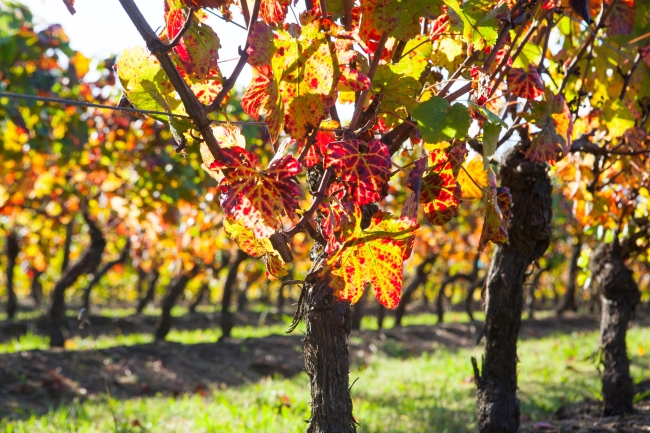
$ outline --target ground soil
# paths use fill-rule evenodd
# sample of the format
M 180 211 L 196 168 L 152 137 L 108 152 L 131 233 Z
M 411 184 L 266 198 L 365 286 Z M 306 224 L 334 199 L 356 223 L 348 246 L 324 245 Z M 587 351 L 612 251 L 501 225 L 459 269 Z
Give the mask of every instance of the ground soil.
M 291 377 L 303 371 L 301 334 L 244 339 L 228 339 L 213 343 L 186 345 L 168 342 L 116 347 L 99 350 L 66 351 L 61 349 L 28 351 L 0 355 L 0 417 L 15 413 L 16 408 L 28 408 L 36 413 L 43 413 L 59 403 L 105 394 L 107 385 L 113 398 L 125 399 L 155 394 L 174 395 L 185 393 L 205 393 L 213 389 L 240 385 L 257 381 L 266 376 L 277 375 Z M 377 351 L 389 356 L 406 358 L 445 347 L 452 350 L 473 347 L 482 327 L 482 322 L 446 323 L 433 326 L 413 326 L 381 331 L 354 331 L 349 342 L 352 365 L 365 364 Z M 599 403 L 590 401 L 563 407 L 545 423 L 522 422 L 522 431 L 601 432 L 623 432 L 650 431 L 650 399 L 637 404 L 638 414 L 621 419 L 600 417 Z M 523 321 L 521 339 L 538 338 L 551 334 L 598 330 L 598 317 L 574 316 Z M 114 319 L 91 317 L 92 327 L 76 331 L 75 319 L 70 319 L 70 327 L 74 332 L 100 334 L 154 332 L 156 319 L 147 315 Z M 219 314 L 197 313 L 174 318 L 174 328 L 191 329 L 217 327 Z M 0 341 L 15 338 L 29 329 L 39 333 L 45 330 L 41 321 L 0 322 Z M 247 312 L 235 315 L 239 324 L 284 323 L 280 315 Z M 636 318 L 642 326 L 650 326 L 650 317 Z

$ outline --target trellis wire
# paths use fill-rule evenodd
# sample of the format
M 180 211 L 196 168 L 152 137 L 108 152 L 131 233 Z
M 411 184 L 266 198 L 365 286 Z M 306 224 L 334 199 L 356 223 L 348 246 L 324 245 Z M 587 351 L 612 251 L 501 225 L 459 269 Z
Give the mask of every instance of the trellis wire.
M 115 111 L 122 111 L 136 114 L 157 115 L 171 116 L 180 118 L 191 119 L 186 115 L 168 112 L 151 110 L 144 110 L 128 107 L 121 107 L 73 100 L 61 98 L 36 96 L 38 95 L 21 94 L 10 92 L 0 92 L 0 97 L 5 97 L 15 99 L 35 100 L 35 101 L 55 103 L 59 104 L 85 107 L 90 108 L 96 108 L 107 109 Z M 267 123 L 255 121 L 231 121 L 230 124 L 241 126 L 266 126 Z M 228 124 L 228 121 L 215 120 L 211 120 L 211 123 L 218 124 Z

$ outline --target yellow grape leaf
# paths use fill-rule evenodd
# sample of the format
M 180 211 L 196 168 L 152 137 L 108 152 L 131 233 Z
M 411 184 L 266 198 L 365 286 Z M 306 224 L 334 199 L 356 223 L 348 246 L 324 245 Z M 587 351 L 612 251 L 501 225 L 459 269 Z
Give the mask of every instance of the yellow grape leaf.
M 389 213 L 379 211 L 372 216 L 369 227 L 361 230 L 361 211 L 359 206 L 355 206 L 353 217 L 356 223 L 354 231 L 347 239 L 339 250 L 329 258 L 323 271 L 330 270 L 331 274 L 330 286 L 335 290 L 335 294 L 339 299 L 349 301 L 354 305 L 361 297 L 367 283 L 372 284 L 377 298 L 381 304 L 390 309 L 396 307 L 399 302 L 401 294 L 403 261 L 407 258 L 408 248 L 411 235 L 418 229 L 419 225 L 408 217 L 396 218 Z
M 460 185 L 463 199 L 477 199 L 482 197 L 484 190 L 488 185 L 488 177 L 487 170 L 484 169 L 483 158 L 479 155 L 475 155 L 475 157 L 468 161 L 463 165 L 464 169 L 460 171 L 457 180 L 458 184 Z
M 262 258 L 267 266 L 267 275 L 270 280 L 274 280 L 287 275 L 288 273 L 284 268 L 284 262 L 278 253 L 273 247 L 269 238 L 256 238 L 252 229 L 249 229 L 234 219 L 226 217 L 224 220 L 224 229 L 228 235 L 239 247 L 243 251 L 250 256 L 256 258 Z

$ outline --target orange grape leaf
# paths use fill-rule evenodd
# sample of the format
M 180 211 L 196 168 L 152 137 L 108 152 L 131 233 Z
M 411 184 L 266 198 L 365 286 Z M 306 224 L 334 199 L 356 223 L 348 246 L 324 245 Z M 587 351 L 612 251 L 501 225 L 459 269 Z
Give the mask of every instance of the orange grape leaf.
M 544 94 L 544 86 L 536 67 L 534 65 L 530 64 L 527 71 L 520 68 L 509 68 L 507 75 L 508 89 L 511 90 L 514 95 L 526 99 L 533 100 Z
M 555 95 L 548 90 L 545 94 L 545 100 L 541 101 L 530 101 L 531 107 L 531 114 L 522 114 L 525 119 L 535 124 L 541 130 L 535 133 L 530 147 L 526 152 L 526 157 L 532 161 L 537 162 L 554 162 L 558 156 L 566 155 L 570 149 L 571 145 L 571 137 L 573 130 L 573 123 L 570 110 L 563 96 L 559 94 Z
M 289 274 L 284 268 L 284 262 L 277 251 L 273 247 L 269 238 L 257 238 L 251 229 L 246 228 L 244 225 L 230 217 L 224 219 L 224 229 L 228 235 L 239 247 L 243 251 L 250 256 L 256 258 L 263 258 L 267 267 L 267 275 L 270 280 L 275 280 Z
M 226 214 L 241 222 L 245 228 L 252 229 L 256 237 L 267 238 L 274 233 L 278 224 L 278 216 L 284 212 L 291 218 L 295 218 L 295 211 L 298 207 L 298 198 L 301 192 L 292 178 L 302 170 L 299 162 L 291 155 L 273 161 L 271 165 L 265 170 L 259 170 L 257 156 L 240 147 L 222 148 L 222 158 L 213 162 L 209 168 L 222 170 L 224 177 L 218 186 L 222 194 L 221 201 L 222 208 Z
M 484 166 L 483 159 L 479 154 L 474 157 L 463 165 L 464 169 L 460 171 L 458 176 L 457 181 L 461 189 L 463 199 L 473 199 L 482 198 L 484 190 L 488 185 L 488 173 Z
M 234 126 L 229 127 L 226 125 L 214 125 L 212 128 L 213 133 L 218 143 L 221 148 L 237 146 L 245 149 L 245 138 L 238 127 Z M 206 172 L 218 182 L 220 182 L 223 178 L 222 171 L 209 168 L 215 160 L 210 150 L 205 142 L 201 142 L 200 147 L 200 152 L 203 162 L 201 166 Z
M 450 149 L 434 149 L 429 155 L 429 170 L 422 179 L 420 199 L 425 215 L 430 223 L 436 225 L 442 225 L 450 221 L 457 213 L 461 198 L 461 189 L 456 179 L 461 166 L 464 161 L 467 151 L 464 145 Z
M 369 227 L 365 230 L 361 230 L 361 211 L 359 206 L 355 206 L 353 218 L 355 219 L 355 229 L 338 251 L 327 260 L 324 272 L 330 271 L 331 280 L 329 284 L 335 290 L 335 294 L 339 299 L 349 301 L 353 304 L 359 300 L 367 283 L 372 284 L 377 298 L 382 305 L 391 309 L 398 305 L 401 294 L 403 262 L 407 257 L 407 251 L 410 237 L 420 227 L 417 223 L 405 217 L 397 219 L 388 213 L 379 211 L 372 216 Z
M 507 223 L 510 216 L 511 198 L 508 187 L 496 187 L 496 176 L 490 167 L 488 174 L 489 189 L 485 199 L 486 209 L 486 214 L 479 243 L 478 251 L 482 251 L 490 240 L 495 243 L 503 243 L 508 241 Z
M 372 140 L 366 144 L 363 140 L 352 139 L 346 141 L 332 142 L 327 146 L 324 165 L 326 169 L 332 167 L 336 176 L 345 186 L 347 194 L 353 197 L 356 204 L 363 205 L 376 202 L 387 195 L 387 183 L 390 177 L 391 160 L 387 146 L 379 140 Z

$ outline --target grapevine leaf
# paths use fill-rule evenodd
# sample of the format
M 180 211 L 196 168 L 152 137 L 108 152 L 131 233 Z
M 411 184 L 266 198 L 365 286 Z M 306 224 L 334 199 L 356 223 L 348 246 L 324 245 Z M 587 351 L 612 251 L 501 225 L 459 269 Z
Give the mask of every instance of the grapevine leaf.
M 487 47 L 495 45 L 498 35 L 499 18 L 507 18 L 508 10 L 506 4 L 502 3 L 500 4 L 491 0 L 468 0 L 464 1 L 456 0 L 444 0 L 448 7 L 447 10 L 451 17 L 450 21 L 452 29 L 458 31 L 462 31 L 463 35 L 465 41 L 473 46 L 477 50 L 482 50 Z
M 174 89 L 156 58 L 146 52 L 144 48 L 136 46 L 135 48 L 123 50 L 116 64 L 117 72 L 126 97 L 133 106 L 141 110 L 169 112 L 176 114 L 186 114 L 181 102 L 175 95 Z M 176 117 L 161 115 L 151 115 L 154 119 L 170 124 L 180 133 L 189 130 L 192 126 L 190 121 Z
M 423 174 L 427 168 L 428 158 L 421 158 L 415 161 L 414 167 L 409 174 L 409 181 L 407 185 L 411 192 L 403 206 L 401 214 L 402 217 L 408 217 L 417 222 L 417 213 L 421 189 Z
M 496 183 L 496 177 L 493 171 L 489 168 L 488 177 L 489 188 L 485 198 L 486 213 L 478 249 L 479 251 L 483 250 L 489 241 L 496 243 L 503 243 L 508 241 L 507 224 L 510 215 L 511 197 L 508 188 L 503 187 L 497 188 Z
M 425 141 L 429 143 L 434 144 L 444 141 L 451 141 L 453 138 L 462 139 L 466 136 L 471 122 L 471 118 L 465 105 L 459 103 L 455 104 L 450 107 L 448 102 L 443 98 L 435 96 L 430 99 L 420 104 L 413 112 L 413 117 L 417 122 L 420 130 Z
M 230 0 L 182 0 L 185 5 L 189 7 L 206 8 L 221 8 L 225 6 L 229 6 L 229 4 L 233 2 Z
M 387 32 L 396 39 L 407 41 L 420 33 L 420 17 L 433 18 L 441 13 L 443 4 L 441 0 L 391 0 L 361 0 L 361 13 L 362 17 L 360 35 L 364 41 L 373 40 L 379 40 L 382 32 Z
M 509 68 L 507 75 L 508 89 L 516 96 L 530 100 L 533 100 L 544 94 L 544 86 L 536 67 L 533 64 L 529 65 L 527 70 L 516 68 Z
M 267 170 L 258 170 L 257 165 L 257 157 L 253 154 L 240 147 L 222 148 L 222 158 L 213 162 L 209 168 L 214 169 L 220 169 L 223 173 L 224 177 L 219 186 L 222 193 L 221 204 L 223 209 L 226 214 L 241 222 L 245 227 L 253 230 L 255 236 L 267 238 L 274 233 L 278 223 L 277 216 L 284 212 L 291 218 L 295 218 L 295 211 L 298 207 L 298 199 L 300 191 L 292 178 L 302 170 L 300 164 L 296 159 L 289 155 L 274 161 Z
M 229 127 L 225 125 L 216 125 L 212 127 L 213 133 L 218 142 L 219 146 L 222 148 L 237 146 L 244 148 L 245 146 L 245 138 L 238 127 L 234 126 Z M 223 178 L 223 173 L 219 170 L 210 168 L 215 160 L 215 158 L 205 142 L 201 142 L 200 148 L 200 152 L 203 162 L 201 166 L 206 172 L 218 182 L 220 182 Z
M 488 168 L 484 165 L 483 160 L 478 154 L 475 157 L 467 161 L 463 164 L 464 170 L 460 170 L 457 180 L 462 192 L 462 199 L 477 199 L 482 197 L 485 189 L 488 185 Z
M 76 12 L 76 10 L 74 6 L 75 0 L 63 0 L 64 3 L 71 15 L 74 15 Z
M 326 150 L 324 168 L 333 168 L 337 178 L 344 184 L 348 195 L 353 197 L 356 204 L 363 205 L 378 201 L 387 195 L 387 183 L 390 177 L 391 161 L 387 146 L 379 140 L 372 140 L 366 144 L 363 140 L 349 140 L 330 143 Z
M 218 70 L 218 50 L 220 46 L 219 38 L 211 27 L 203 24 L 201 21 L 205 19 L 205 13 L 201 11 L 194 14 L 190 26 L 183 35 L 178 45 L 174 47 L 173 51 L 178 55 L 185 73 L 201 78 L 205 78 L 209 75 L 211 70 Z M 185 10 L 181 8 L 169 7 L 165 15 L 166 29 L 166 35 L 170 40 L 175 38 L 182 29 L 186 21 Z
M 545 95 L 545 100 L 541 101 L 530 101 L 531 107 L 531 113 L 522 116 L 533 123 L 541 130 L 535 134 L 530 147 L 526 152 L 526 157 L 532 161 L 537 162 L 554 162 L 558 154 L 564 155 L 569 151 L 571 144 L 571 137 L 573 130 L 573 124 L 571 114 L 568 106 L 562 95 L 555 95 L 548 90 Z
M 417 98 L 422 88 L 422 84 L 415 78 L 411 76 L 396 72 L 397 67 L 394 65 L 380 65 L 377 69 L 372 82 L 372 92 L 377 95 L 380 94 L 383 96 L 380 117 L 385 120 L 386 126 L 389 127 L 399 121 L 399 117 L 406 117 L 413 112 L 417 105 Z
M 382 305 L 391 309 L 398 305 L 401 294 L 403 262 L 407 257 L 409 240 L 411 236 L 420 226 L 408 218 L 401 218 L 397 219 L 388 213 L 380 211 L 373 216 L 367 229 L 361 229 L 361 212 L 359 207 L 355 206 L 354 218 L 356 223 L 355 230 L 347 239 L 339 251 L 327 260 L 325 270 L 331 270 L 331 277 L 330 286 L 335 290 L 335 294 L 339 299 L 349 301 L 353 304 L 359 300 L 363 293 L 366 284 L 372 284 L 377 298 Z
M 296 24 L 289 25 L 288 30 L 280 29 L 270 32 L 259 24 L 254 28 L 254 32 L 249 39 L 251 53 L 253 53 L 253 80 L 242 100 L 242 106 L 247 113 L 256 119 L 259 114 L 265 114 L 272 140 L 276 140 L 282 127 L 295 139 L 302 140 L 328 116 L 330 106 L 335 102 L 336 90 L 341 73 L 336 56 L 329 43 L 326 33 L 320 31 L 320 21 L 314 20 L 301 27 Z M 270 63 L 264 65 L 265 60 Z
M 250 256 L 256 258 L 263 258 L 267 267 L 267 275 L 271 281 L 282 277 L 289 274 L 284 268 L 284 262 L 277 251 L 274 249 L 270 240 L 266 238 L 257 238 L 252 230 L 230 217 L 226 217 L 223 222 L 225 231 L 230 238 L 238 245 L 240 249 Z
M 290 0 L 262 0 L 260 6 L 259 16 L 267 23 L 272 24 L 279 24 L 283 23 L 286 17 L 287 9 L 290 3 Z M 254 2 L 249 2 L 249 11 L 252 6 Z
M 489 122 L 485 122 L 483 128 L 484 129 L 483 136 L 483 153 L 484 165 L 486 169 L 488 167 L 489 161 L 492 157 L 496 151 L 499 138 L 502 127 L 498 124 L 493 124 Z
M 427 219 L 432 225 L 443 225 L 450 221 L 457 213 L 461 198 L 461 189 L 456 179 L 467 152 L 463 145 L 449 149 L 434 149 L 429 155 L 429 171 L 423 176 L 421 185 L 420 200 Z
M 636 19 L 637 9 L 635 5 L 635 0 L 618 0 L 613 6 L 613 10 L 607 18 L 606 27 L 608 36 L 623 35 L 629 35 L 632 31 Z M 611 1 L 606 2 L 611 4 Z

